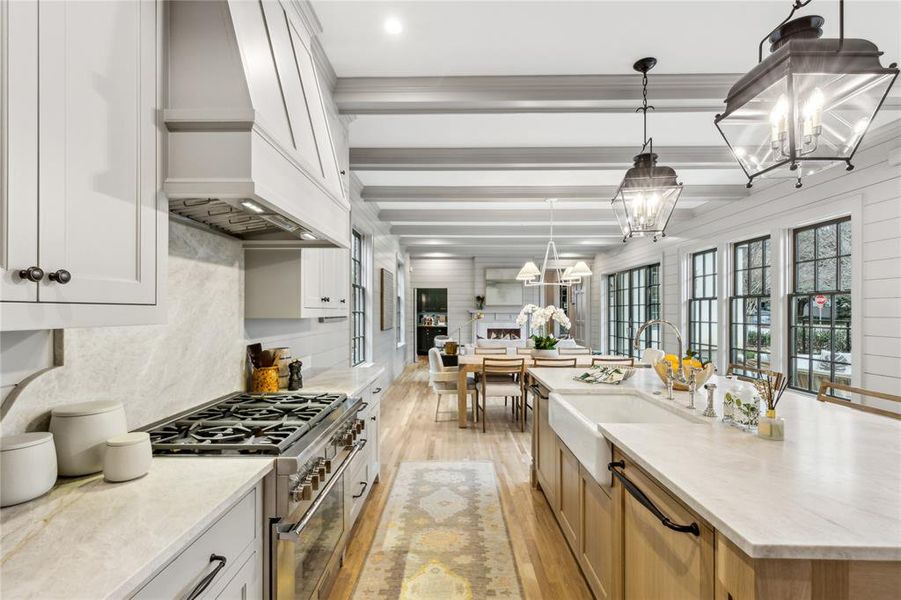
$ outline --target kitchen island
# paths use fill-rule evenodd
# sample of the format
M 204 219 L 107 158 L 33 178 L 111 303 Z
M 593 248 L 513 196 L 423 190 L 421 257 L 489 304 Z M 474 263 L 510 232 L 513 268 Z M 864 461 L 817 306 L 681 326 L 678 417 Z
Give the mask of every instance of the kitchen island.
M 629 598 L 668 590 L 715 598 L 896 597 L 901 582 L 901 421 L 818 401 L 809 396 L 788 391 L 779 406 L 779 415 L 786 419 L 786 441 L 768 441 L 712 418 L 700 416 L 707 400 L 704 390 L 698 390 L 695 410 L 687 409 L 688 392 L 675 392 L 673 402 L 666 399 L 665 387 L 654 372 L 641 370 L 620 385 L 586 384 L 573 379 L 585 369 L 532 369 L 530 375 L 537 385 L 533 442 L 534 481 L 543 489 L 597 597 Z M 552 417 L 566 413 L 604 438 L 624 480 L 591 468 L 591 450 L 562 419 Z M 674 418 L 627 419 L 604 422 L 597 419 L 596 403 L 622 401 L 625 396 L 671 414 Z M 698 531 L 673 531 L 644 503 L 648 501 L 675 525 L 695 526 Z M 715 376 L 711 382 L 717 384 L 714 406 L 720 416 L 727 381 Z

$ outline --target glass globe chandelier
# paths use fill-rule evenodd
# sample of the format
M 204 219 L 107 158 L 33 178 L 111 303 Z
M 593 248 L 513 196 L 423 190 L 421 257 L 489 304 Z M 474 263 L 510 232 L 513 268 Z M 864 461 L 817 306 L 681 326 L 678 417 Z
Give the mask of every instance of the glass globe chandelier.
M 579 261 L 563 270 L 560 269 L 560 262 L 553 236 L 554 210 L 555 198 L 548 198 L 547 202 L 550 208 L 550 234 L 546 249 L 543 263 L 540 270 L 534 261 L 527 261 L 516 276 L 517 281 L 522 281 L 525 287 L 547 286 L 568 287 L 581 282 L 581 278 L 591 276 L 591 270 L 584 261 Z M 546 274 L 549 270 L 549 261 L 551 270 L 557 273 L 554 281 L 546 281 Z
M 714 122 L 748 178 L 749 189 L 756 177 L 792 177 L 797 179 L 796 187 L 801 187 L 802 177 L 818 172 L 838 162 L 845 162 L 847 170 L 853 169 L 852 158 L 899 73 L 896 62 L 883 69 L 879 59 L 882 53 L 871 41 L 844 38 L 844 0 L 839 0 L 839 39 L 821 39 L 824 17 L 813 15 L 792 19 L 795 12 L 813 0 L 795 0 L 788 17 L 761 41 L 758 50 L 758 64 L 732 86 L 725 101 L 727 109 L 715 117 Z M 771 54 L 763 59 L 763 46 L 769 40 Z
M 643 115 L 643 143 L 640 153 L 634 157 L 634 166 L 627 171 L 611 203 L 623 233 L 623 242 L 632 237 L 652 236 L 654 241 L 665 236 L 665 230 L 682 190 L 682 184 L 678 182 L 676 173 L 672 168 L 657 165 L 657 155 L 653 150 L 653 139 L 647 136 L 647 111 L 655 109 L 647 103 L 647 73 L 658 63 L 654 57 L 648 57 L 637 61 L 632 68 L 642 74 L 643 102 L 636 112 L 641 111 Z

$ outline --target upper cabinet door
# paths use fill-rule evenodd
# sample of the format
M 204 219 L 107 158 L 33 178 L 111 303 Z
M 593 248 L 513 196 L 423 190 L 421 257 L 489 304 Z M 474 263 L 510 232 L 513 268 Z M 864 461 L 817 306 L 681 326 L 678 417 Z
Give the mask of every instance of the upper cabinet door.
M 37 4 L 30 2 L 5 2 L 0 2 L 0 298 L 4 301 L 37 302 L 38 284 L 20 276 L 20 272 L 39 265 L 37 249 L 38 202 L 37 139 L 37 120 L 38 66 L 37 62 L 38 16 Z
M 38 6 L 40 35 L 38 49 L 39 71 L 39 252 L 40 264 L 47 274 L 39 287 L 39 301 L 118 304 L 154 304 L 156 289 L 156 214 L 158 133 L 157 124 L 157 5 L 154 1 L 103 2 L 77 1 L 41 2 Z M 66 271 L 72 279 L 62 284 Z

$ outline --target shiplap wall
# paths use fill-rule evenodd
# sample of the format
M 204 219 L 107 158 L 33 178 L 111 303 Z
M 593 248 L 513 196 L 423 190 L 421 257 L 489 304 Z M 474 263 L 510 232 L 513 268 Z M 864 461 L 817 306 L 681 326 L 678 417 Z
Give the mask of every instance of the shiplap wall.
M 471 342 L 471 327 L 467 324 L 471 317 L 469 311 L 475 308 L 475 293 L 474 283 L 475 263 L 473 258 L 417 258 L 411 259 L 411 282 L 413 288 L 448 288 L 448 335 L 455 336 L 458 328 L 462 327 L 460 334 L 460 342 L 465 343 Z M 408 312 L 415 320 L 415 296 L 411 296 Z M 415 331 L 412 331 L 412 342 L 415 348 Z
M 789 285 L 788 270 L 779 267 L 790 260 L 789 243 L 792 228 L 851 214 L 854 239 L 853 318 L 852 356 L 855 383 L 869 389 L 901 394 L 901 163 L 901 122 L 872 134 L 854 160 L 856 168 L 848 173 L 840 165 L 805 180 L 802 189 L 795 189 L 791 180 L 754 191 L 750 197 L 698 212 L 691 223 L 671 227 L 667 238 L 657 243 L 644 239 L 632 240 L 619 249 L 597 255 L 594 264 L 595 279 L 591 294 L 597 299 L 592 336 L 595 346 L 606 348 L 606 273 L 660 261 L 662 268 L 663 316 L 678 326 L 687 341 L 687 258 L 691 253 L 711 247 L 718 247 L 719 298 L 728 297 L 731 243 L 759 235 L 771 234 L 773 241 L 773 294 L 772 357 L 774 366 L 787 372 L 785 312 Z M 726 301 L 720 301 L 720 349 L 727 347 L 724 323 L 729 316 Z M 674 335 L 664 335 L 664 347 L 675 353 Z M 690 185 L 690 170 L 682 173 L 686 185 Z M 725 352 L 721 352 L 720 369 L 725 367 Z

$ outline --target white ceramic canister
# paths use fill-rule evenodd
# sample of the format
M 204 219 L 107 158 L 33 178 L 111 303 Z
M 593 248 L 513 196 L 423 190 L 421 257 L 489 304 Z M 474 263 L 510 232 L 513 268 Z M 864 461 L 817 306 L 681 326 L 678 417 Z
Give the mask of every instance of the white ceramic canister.
M 0 506 L 4 507 L 24 502 L 41 496 L 52 488 L 57 478 L 57 457 L 52 434 L 48 432 L 33 432 L 8 436 L 0 437 Z
M 107 439 L 128 432 L 123 404 L 115 401 L 92 401 L 66 405 L 54 408 L 51 413 L 50 431 L 54 434 L 54 441 L 56 446 L 59 476 L 77 476 L 100 472 L 103 468 L 103 454 Z
M 104 456 L 103 471 L 105 479 L 112 482 L 123 482 L 143 476 L 149 471 L 152 459 L 152 452 L 149 434 L 145 432 L 133 432 L 113 437 L 106 441 L 106 448 Z

